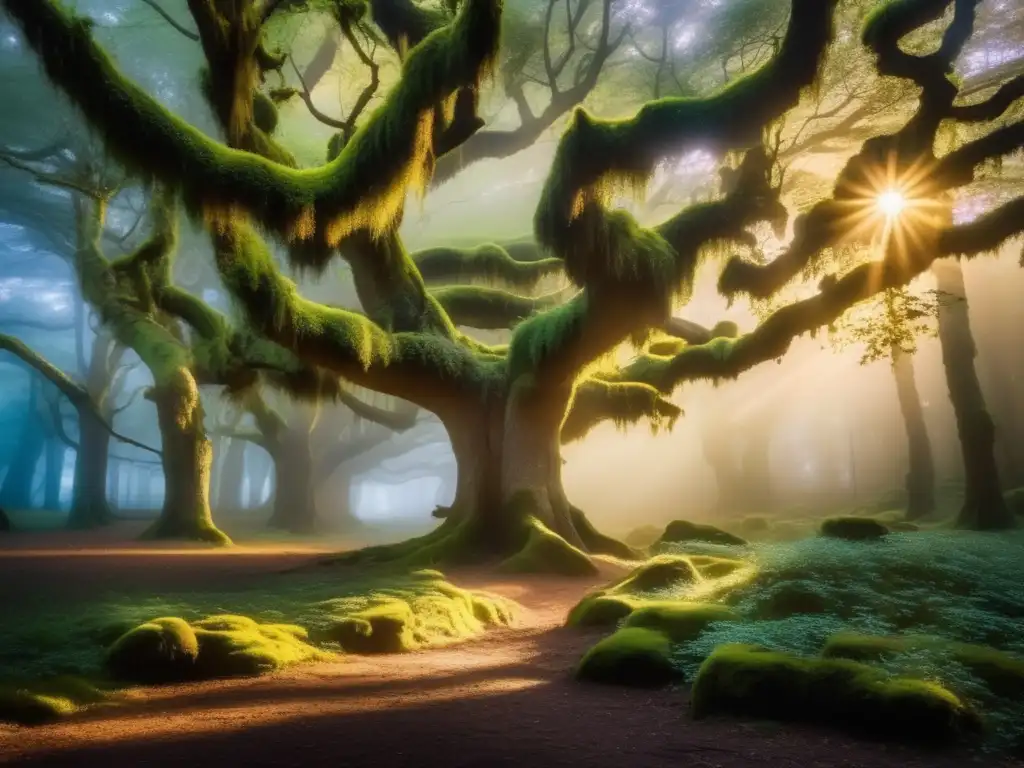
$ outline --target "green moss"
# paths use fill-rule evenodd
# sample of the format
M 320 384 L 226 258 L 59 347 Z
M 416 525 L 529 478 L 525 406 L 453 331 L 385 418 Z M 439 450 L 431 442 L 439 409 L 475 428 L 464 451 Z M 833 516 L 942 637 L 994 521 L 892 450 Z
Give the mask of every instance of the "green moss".
M 827 613 L 837 608 L 817 586 L 813 580 L 793 579 L 770 584 L 764 590 L 756 610 L 756 616 L 761 619 L 772 620 L 783 619 L 797 615 L 815 615 Z
M 413 261 L 426 281 L 440 283 L 459 283 L 474 279 L 503 283 L 511 287 L 526 290 L 532 289 L 544 278 L 562 273 L 565 264 L 558 258 L 546 258 L 527 261 L 518 261 L 502 246 L 490 242 L 471 248 L 436 247 L 417 251 L 412 256 Z
M 525 524 L 527 531 L 523 547 L 514 555 L 501 563 L 500 569 L 507 572 L 520 573 L 551 573 L 566 576 L 586 576 L 598 574 L 597 567 L 588 555 L 579 549 L 571 545 L 532 516 L 527 518 Z
M 671 642 L 666 635 L 658 631 L 636 627 L 621 629 L 600 641 L 585 653 L 574 674 L 578 680 L 608 684 L 642 687 L 657 687 L 669 684 L 679 679 L 679 674 L 671 662 Z
M 480 329 L 510 329 L 536 312 L 561 304 L 565 297 L 561 291 L 533 298 L 517 295 L 500 289 L 478 286 L 454 285 L 432 290 L 431 294 L 437 301 L 456 325 Z
M 830 637 L 822 650 L 823 658 L 837 658 L 863 662 L 880 662 L 896 656 L 921 651 L 931 651 L 963 666 L 984 683 L 993 695 L 1016 699 L 1024 696 L 1024 659 L 1012 655 L 987 646 L 953 642 L 940 637 L 917 635 L 889 636 L 876 636 L 843 631 Z
M 626 618 L 624 627 L 637 627 L 656 630 L 668 636 L 673 643 L 684 643 L 696 639 L 711 623 L 727 621 L 739 621 L 741 617 L 729 607 L 711 603 L 694 603 L 682 601 L 651 601 L 639 607 Z
M 106 669 L 114 679 L 137 683 L 158 683 L 189 679 L 193 674 L 199 651 L 198 641 L 195 633 L 188 623 L 178 617 L 156 619 L 131 629 L 115 641 L 108 651 L 106 659 Z
M 443 645 L 476 637 L 491 627 L 511 626 L 518 613 L 518 607 L 514 602 L 488 592 L 462 589 L 447 582 L 437 572 L 421 571 L 414 577 L 421 580 L 414 590 L 385 590 L 366 599 L 329 601 L 322 607 L 337 618 L 329 623 L 320 634 L 322 639 L 336 642 L 346 651 L 363 654 L 394 653 L 413 651 L 424 647 Z
M 275 624 L 260 624 L 248 617 L 231 615 L 218 615 L 189 624 L 180 618 L 164 618 L 145 623 L 131 630 L 116 641 L 107 653 L 106 668 L 112 677 L 121 681 L 149 684 L 237 676 L 258 675 L 297 663 L 330 659 L 331 655 L 309 645 L 306 631 L 298 626 Z
M 822 522 L 820 529 L 820 535 L 827 537 L 844 539 L 850 541 L 870 541 L 879 539 L 890 533 L 890 529 L 882 522 L 874 518 L 847 516 L 830 518 Z
M 734 545 L 741 546 L 747 543 L 744 539 L 710 525 L 697 524 L 684 520 L 676 520 L 669 523 L 658 541 L 658 544 L 689 542 L 694 541 L 725 545 Z
M 508 360 L 508 371 L 510 380 L 514 380 L 520 376 L 530 374 L 551 356 L 557 355 L 566 344 L 577 338 L 582 333 L 588 311 L 588 300 L 585 293 L 580 293 L 570 301 L 531 317 L 516 326 L 509 345 Z
M 693 689 L 693 715 L 697 718 L 719 713 L 830 724 L 872 736 L 914 741 L 949 742 L 979 732 L 980 720 L 968 705 L 948 690 L 935 683 L 903 678 L 888 678 L 880 671 L 869 666 L 845 660 L 803 658 L 743 644 L 731 644 L 716 648 L 700 668 Z
M 732 574 L 745 566 L 744 561 L 732 558 L 717 557 L 713 556 L 694 555 L 688 558 L 704 579 L 718 579 Z
M 93 39 L 91 23 L 70 13 L 52 0 L 13 0 L 4 7 L 21 29 L 28 44 L 37 52 L 51 81 L 68 95 L 102 137 L 108 149 L 128 168 L 147 178 L 156 177 L 182 190 L 192 210 L 223 211 L 227 205 L 238 205 L 281 236 L 310 238 L 315 232 L 334 242 L 363 225 L 379 230 L 391 224 L 403 207 L 409 185 L 423 184 L 433 162 L 430 137 L 434 111 L 459 89 L 473 88 L 492 67 L 497 50 L 500 31 L 501 3 L 494 0 L 467 2 L 453 23 L 427 36 L 405 59 L 402 78 L 333 162 L 314 170 L 293 170 L 252 154 L 227 149 L 168 111 L 142 89 L 127 79 Z
M 661 555 L 650 559 L 607 590 L 613 594 L 631 594 L 654 591 L 696 582 L 700 580 L 700 575 L 690 558 L 670 555 Z
M 599 592 L 584 597 L 570 612 L 567 618 L 566 625 L 579 627 L 602 626 L 614 626 L 633 612 L 643 601 L 623 595 L 607 594 Z
M 51 722 L 89 706 L 111 700 L 112 694 L 89 681 L 79 677 L 64 675 L 45 680 L 22 684 L 10 683 L 0 683 L 0 722 L 9 722 L 22 725 L 36 725 Z

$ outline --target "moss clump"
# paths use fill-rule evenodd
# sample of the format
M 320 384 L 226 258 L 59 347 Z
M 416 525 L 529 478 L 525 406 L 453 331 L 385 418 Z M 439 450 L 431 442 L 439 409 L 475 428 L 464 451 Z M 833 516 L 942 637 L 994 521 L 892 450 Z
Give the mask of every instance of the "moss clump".
M 844 539 L 850 541 L 870 541 L 879 539 L 891 533 L 889 527 L 877 519 L 866 517 L 847 516 L 830 518 L 824 521 L 820 528 L 820 535 L 833 538 Z
M 641 593 L 664 589 L 680 583 L 694 583 L 702 578 L 689 557 L 662 555 L 649 560 L 613 584 L 585 596 L 570 612 L 566 621 L 567 626 L 611 626 L 616 624 L 637 608 L 650 602 L 636 596 Z
M 46 680 L 23 684 L 0 684 L 0 722 L 8 722 L 24 725 L 36 725 L 50 722 L 94 704 L 110 700 L 111 694 L 88 681 L 75 676 L 59 676 Z
M 606 591 L 616 594 L 627 594 L 641 592 L 647 592 L 669 588 L 680 583 L 692 583 L 700 580 L 700 574 L 690 558 L 681 556 L 661 555 L 648 560 Z
M 943 638 L 919 635 L 891 636 L 879 636 L 845 632 L 830 636 L 822 651 L 822 656 L 826 658 L 837 658 L 863 662 L 880 662 L 894 656 L 925 650 L 931 650 L 963 666 L 984 683 L 993 695 L 1011 698 L 1024 697 L 1024 660 L 987 646 L 952 642 Z
M 845 660 L 802 658 L 749 645 L 731 644 L 717 647 L 700 668 L 693 689 L 693 716 L 699 718 L 718 713 L 831 724 L 854 730 L 869 736 L 913 741 L 950 742 L 979 731 L 979 720 L 971 708 L 950 691 L 935 683 L 903 678 L 888 678 L 883 672 L 867 665 Z
M 589 556 L 579 549 L 571 545 L 548 528 L 536 518 L 532 516 L 526 519 L 527 533 L 522 549 L 499 566 L 502 571 L 517 573 L 550 573 L 566 576 L 589 576 L 598 574 L 598 569 Z
M 577 679 L 593 682 L 641 687 L 656 687 L 668 684 L 680 678 L 671 661 L 671 641 L 667 635 L 655 630 L 637 627 L 630 627 L 621 629 L 600 641 L 583 656 L 575 673 Z
M 148 684 L 238 676 L 258 675 L 297 663 L 329 659 L 333 656 L 309 645 L 306 631 L 300 627 L 280 624 L 260 624 L 245 616 L 221 615 L 195 622 L 191 625 L 179 618 L 164 618 L 145 623 L 129 631 L 115 642 L 108 651 L 106 667 L 113 678 L 129 682 Z
M 744 545 L 748 543 L 743 539 L 713 526 L 693 523 L 685 520 L 676 520 L 669 523 L 658 541 L 658 544 L 689 542 L 693 541 L 724 545 Z
M 693 603 L 682 601 L 655 601 L 640 606 L 627 617 L 624 626 L 656 630 L 666 635 L 674 643 L 688 642 L 699 636 L 710 623 L 725 621 L 738 621 L 742 618 L 729 607 L 711 603 Z
M 643 602 L 623 595 L 606 594 L 600 592 L 585 596 L 570 612 L 567 619 L 566 625 L 583 627 L 598 626 L 614 626 L 629 615 Z
M 155 619 L 131 629 L 115 641 L 108 650 L 105 668 L 114 679 L 130 682 L 148 684 L 177 681 L 192 678 L 199 651 L 198 641 L 194 630 L 181 618 L 168 617 Z
M 437 571 L 420 571 L 413 575 L 424 580 L 413 590 L 384 590 L 367 598 L 344 598 L 325 603 L 322 607 L 336 616 L 320 633 L 322 639 L 338 643 L 345 651 L 362 654 L 397 653 L 456 642 L 478 636 L 488 627 L 507 626 L 513 624 L 519 608 L 513 602 L 500 596 L 481 591 L 467 590 L 448 583 Z

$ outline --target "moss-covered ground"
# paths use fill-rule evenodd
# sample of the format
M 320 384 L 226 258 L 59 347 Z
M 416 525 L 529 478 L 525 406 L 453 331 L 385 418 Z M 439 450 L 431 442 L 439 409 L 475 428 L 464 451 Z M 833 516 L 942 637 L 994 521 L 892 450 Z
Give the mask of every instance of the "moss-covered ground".
M 815 524 L 804 538 L 727 546 L 694 541 L 659 545 L 660 554 L 616 582 L 585 597 L 568 616 L 568 625 L 604 626 L 617 631 L 592 651 L 603 660 L 599 680 L 616 682 L 606 668 L 615 662 L 621 679 L 635 662 L 650 658 L 655 646 L 671 659 L 672 671 L 662 674 L 660 683 L 698 680 L 694 703 L 701 714 L 723 712 L 775 719 L 822 720 L 882 737 L 956 739 L 975 736 L 979 722 L 984 745 L 995 748 L 1024 748 L 1024 532 L 989 534 L 934 529 L 911 532 L 892 531 L 881 537 L 853 540 L 815 533 Z M 857 706 L 872 700 L 877 708 L 898 702 L 906 723 L 894 731 Z M 661 637 L 657 644 L 646 633 L 630 655 L 627 629 L 641 629 Z M 818 695 L 838 701 L 830 710 L 816 704 Z M 830 694 L 806 686 L 823 678 Z
M 51 608 L 22 608 L 5 616 L 0 641 L 0 720 L 28 724 L 50 721 L 89 705 L 117 701 L 119 690 L 129 686 L 263 674 L 296 664 L 343 658 L 344 654 L 394 653 L 453 643 L 480 635 L 489 627 L 513 625 L 519 605 L 501 596 L 454 586 L 440 572 L 422 570 L 340 579 L 336 571 L 279 574 L 231 591 L 213 590 L 155 596 L 128 594 L 55 605 Z

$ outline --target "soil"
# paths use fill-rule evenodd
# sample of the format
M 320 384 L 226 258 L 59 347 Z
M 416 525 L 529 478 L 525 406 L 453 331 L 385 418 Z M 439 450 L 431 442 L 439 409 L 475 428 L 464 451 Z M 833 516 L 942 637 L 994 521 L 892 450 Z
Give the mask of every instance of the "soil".
M 262 678 L 138 690 L 118 706 L 87 711 L 56 724 L 35 728 L 0 726 L 0 763 L 83 766 L 275 766 L 500 768 L 506 766 L 617 768 L 738 768 L 745 765 L 775 768 L 961 768 L 972 765 L 1024 767 L 1024 763 L 965 753 L 936 753 L 854 740 L 830 730 L 722 719 L 695 722 L 688 717 L 688 695 L 684 689 L 652 691 L 579 684 L 570 675 L 583 651 L 601 635 L 561 627 L 567 611 L 587 589 L 607 579 L 497 579 L 489 573 L 466 571 L 448 574 L 458 584 L 490 589 L 520 601 L 527 609 L 520 625 L 461 645 L 403 655 L 349 658 L 343 662 L 299 668 Z M 0 539 L 0 607 L 28 600 L 69 599 L 125 586 L 157 592 L 236 582 L 297 566 L 313 557 L 315 547 L 245 546 L 219 551 L 127 544 L 124 530 L 61 534 L 27 533 Z

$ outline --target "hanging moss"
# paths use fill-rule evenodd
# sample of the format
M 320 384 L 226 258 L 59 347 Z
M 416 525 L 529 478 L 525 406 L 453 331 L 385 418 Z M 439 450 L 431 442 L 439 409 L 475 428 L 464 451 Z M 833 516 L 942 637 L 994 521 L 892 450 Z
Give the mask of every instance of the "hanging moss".
M 292 170 L 249 153 L 226 149 L 162 107 L 157 101 L 127 79 L 93 39 L 90 22 L 63 9 L 53 0 L 10 0 L 4 6 L 33 49 L 40 55 L 49 78 L 83 111 L 118 160 L 144 178 L 156 177 L 182 191 L 190 210 L 220 221 L 231 216 L 232 209 L 241 208 L 258 218 L 262 224 L 283 237 L 307 239 L 320 232 L 328 243 L 336 243 L 355 229 L 366 227 L 379 231 L 392 224 L 403 205 L 408 188 L 424 187 L 432 167 L 431 134 L 434 110 L 461 88 L 474 88 L 493 65 L 499 43 L 501 0 L 470 0 L 451 24 L 430 34 L 406 57 L 401 80 L 333 162 L 314 170 Z

